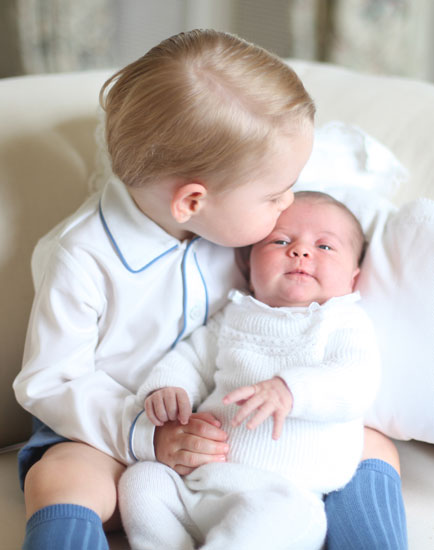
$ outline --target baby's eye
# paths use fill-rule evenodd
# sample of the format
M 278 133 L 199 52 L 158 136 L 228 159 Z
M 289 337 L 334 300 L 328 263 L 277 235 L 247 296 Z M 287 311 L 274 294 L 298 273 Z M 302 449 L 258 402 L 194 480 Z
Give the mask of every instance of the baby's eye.
M 273 244 L 282 245 L 280 246 L 285 246 L 289 244 L 289 241 L 281 239 L 278 239 L 273 241 Z
M 321 244 L 317 246 L 320 247 L 318 248 L 325 250 L 332 250 L 332 247 L 326 244 Z

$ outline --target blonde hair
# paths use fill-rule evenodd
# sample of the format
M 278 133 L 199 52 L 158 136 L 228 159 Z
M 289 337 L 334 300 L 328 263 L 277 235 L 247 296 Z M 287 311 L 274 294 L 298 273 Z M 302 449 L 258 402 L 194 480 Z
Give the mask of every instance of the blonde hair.
M 174 177 L 185 179 L 198 178 L 223 185 L 241 180 L 251 173 L 272 147 L 275 139 L 279 134 L 293 135 L 303 130 L 303 124 L 313 121 L 315 110 L 313 102 L 295 72 L 280 59 L 261 48 L 232 35 L 212 30 L 195 30 L 176 35 L 162 42 L 136 61 L 117 72 L 104 84 L 100 93 L 100 102 L 106 113 L 106 139 L 114 173 L 128 186 L 139 187 L 161 178 Z

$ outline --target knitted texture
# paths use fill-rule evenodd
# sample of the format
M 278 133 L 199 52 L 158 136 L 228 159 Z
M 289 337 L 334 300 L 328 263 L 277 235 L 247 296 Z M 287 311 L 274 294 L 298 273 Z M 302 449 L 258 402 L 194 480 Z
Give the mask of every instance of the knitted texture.
M 401 481 L 397 472 L 391 465 L 377 459 L 368 459 L 361 463 L 354 477 L 342 490 L 334 492 L 327 496 L 325 503 L 329 525 L 327 537 L 327 550 L 333 550 L 403 550 L 408 550 L 407 530 L 404 503 L 402 498 Z
M 199 547 L 205 550 L 262 550 L 269 547 L 272 532 L 273 550 L 318 550 L 322 547 L 326 532 L 326 519 L 321 496 L 306 491 L 283 481 L 280 476 L 266 472 L 258 472 L 241 465 L 231 464 L 211 464 L 196 470 L 188 476 L 187 482 L 173 470 L 157 462 L 140 462 L 128 469 L 121 479 L 119 487 L 119 502 L 125 528 L 132 550 L 192 550 Z M 197 480 L 201 486 L 199 490 L 190 490 L 187 485 L 195 486 Z M 200 470 L 208 473 L 208 480 L 201 474 L 195 475 Z M 209 490 L 203 490 L 204 481 L 208 482 Z
M 227 461 L 274 472 L 310 490 L 325 493 L 343 486 L 352 476 L 360 459 L 363 443 L 363 415 L 373 398 L 378 385 L 379 357 L 372 326 L 364 311 L 356 303 L 358 294 L 332 299 L 322 306 L 315 303 L 306 308 L 271 308 L 236 291 L 222 315 L 216 317 L 205 327 L 195 332 L 190 339 L 179 344 L 154 370 L 140 391 L 142 397 L 152 390 L 165 386 L 179 386 L 186 389 L 194 405 L 198 405 L 205 394 L 210 393 L 198 409 L 212 412 L 222 423 L 222 428 L 227 432 L 230 449 Z M 282 435 L 277 442 L 272 439 L 272 417 L 252 432 L 243 425 L 235 428 L 230 424 L 238 406 L 224 406 L 221 399 L 229 392 L 241 386 L 250 385 L 279 375 L 285 380 L 294 397 L 293 411 L 287 418 Z
M 87 508 L 72 504 L 56 504 L 41 509 L 34 514 L 29 520 L 26 527 L 26 535 L 22 550 L 48 550 L 52 549 L 73 550 L 108 550 L 108 545 L 101 521 L 95 512 Z

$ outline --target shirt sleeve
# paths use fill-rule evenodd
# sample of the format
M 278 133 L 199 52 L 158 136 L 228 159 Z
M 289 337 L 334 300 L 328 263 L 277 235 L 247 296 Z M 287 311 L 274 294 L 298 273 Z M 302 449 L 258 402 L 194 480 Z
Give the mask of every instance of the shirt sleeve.
M 181 387 L 187 392 L 193 411 L 214 388 L 214 375 L 216 368 L 217 345 L 220 326 L 221 313 L 217 313 L 214 317 L 209 320 L 207 325 L 197 329 L 186 339 L 179 342 L 175 348 L 167 354 L 155 365 L 145 381 L 140 387 L 137 393 L 137 406 L 143 410 L 145 398 L 153 391 L 166 387 Z M 141 412 L 132 433 L 131 446 L 134 455 L 137 460 L 148 460 L 143 454 L 144 448 L 142 441 L 141 425 L 150 425 L 145 412 Z
M 107 299 L 97 281 L 64 249 L 60 248 L 56 253 L 56 261 L 46 265 L 43 276 L 36 281 L 38 286 L 29 323 L 22 369 L 14 383 L 15 394 L 18 401 L 25 409 L 45 423 L 57 433 L 72 440 L 84 442 L 112 456 L 123 463 L 128 464 L 134 461 L 130 448 L 131 427 L 140 410 L 135 395 L 112 376 L 95 364 L 95 351 L 98 345 L 98 321 L 105 311 Z M 153 426 L 149 424 L 142 426 L 142 436 L 149 458 L 153 457 Z
M 372 323 L 362 309 L 357 307 L 348 315 L 343 314 L 337 326 L 332 327 L 322 363 L 317 364 L 313 363 L 306 366 L 293 368 L 280 372 L 279 376 L 286 382 L 292 393 L 294 401 L 291 417 L 315 421 L 334 422 L 345 422 L 362 417 L 373 400 L 379 387 L 380 373 L 380 355 Z

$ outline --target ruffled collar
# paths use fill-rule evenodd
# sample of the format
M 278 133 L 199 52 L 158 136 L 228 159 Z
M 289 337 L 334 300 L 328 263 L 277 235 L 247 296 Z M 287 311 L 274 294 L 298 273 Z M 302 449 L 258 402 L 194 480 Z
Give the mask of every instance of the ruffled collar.
M 333 297 L 321 305 L 316 302 L 312 302 L 309 306 L 291 307 L 272 307 L 256 299 L 251 295 L 239 290 L 234 289 L 229 292 L 228 298 L 231 302 L 238 304 L 252 311 L 266 311 L 283 316 L 307 316 L 320 309 L 325 310 L 338 304 L 349 304 L 357 302 L 361 299 L 360 292 L 356 291 L 339 297 Z

